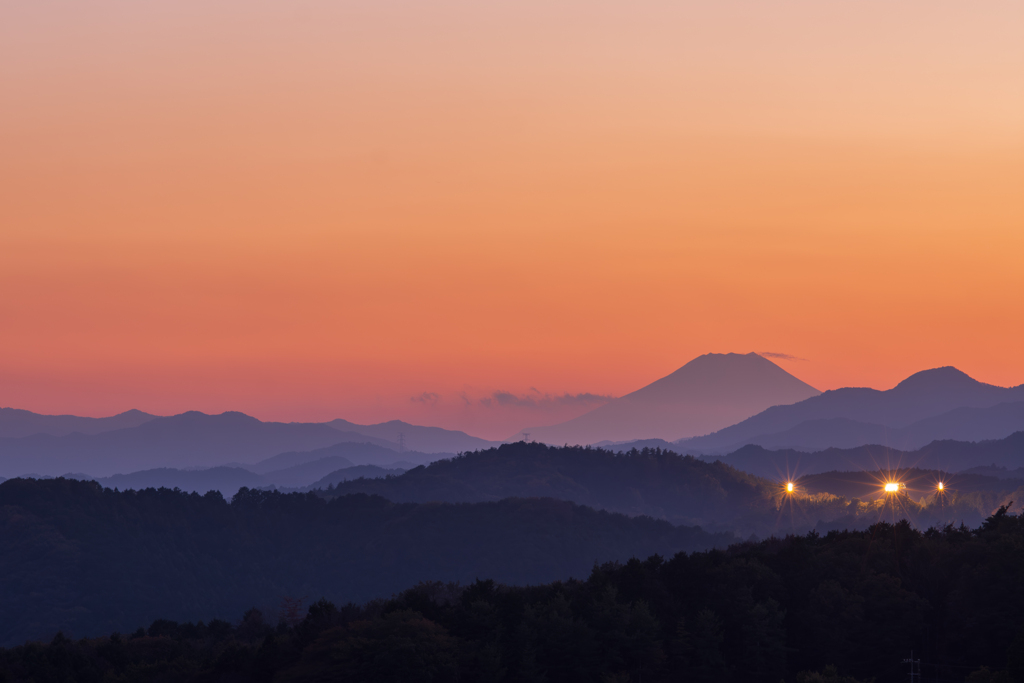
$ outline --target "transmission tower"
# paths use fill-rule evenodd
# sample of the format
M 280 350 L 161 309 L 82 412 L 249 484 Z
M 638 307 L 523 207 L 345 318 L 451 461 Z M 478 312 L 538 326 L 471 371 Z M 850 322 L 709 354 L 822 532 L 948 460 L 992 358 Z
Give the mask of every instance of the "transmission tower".
M 529 443 L 530 439 L 530 433 L 528 432 L 523 432 L 524 442 Z
M 398 438 L 399 452 L 401 453 L 405 451 L 405 436 L 403 432 L 398 432 Z
M 921 683 L 921 676 L 920 669 L 921 659 L 914 659 L 912 651 L 909 659 L 902 660 L 902 663 L 910 665 L 910 683 Z

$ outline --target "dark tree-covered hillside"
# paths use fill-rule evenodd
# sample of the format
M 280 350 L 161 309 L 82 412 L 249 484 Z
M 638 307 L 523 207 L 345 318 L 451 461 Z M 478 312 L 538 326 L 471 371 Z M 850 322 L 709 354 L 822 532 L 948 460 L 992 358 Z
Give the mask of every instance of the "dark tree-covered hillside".
M 512 499 L 482 504 L 396 504 L 375 496 L 353 495 L 327 501 L 313 494 L 290 494 L 242 489 L 229 504 L 215 491 L 202 496 L 166 489 L 116 492 L 89 481 L 12 479 L 0 484 L 0 645 L 52 634 L 61 629 L 76 636 L 129 629 L 158 617 L 180 620 L 230 618 L 251 606 L 277 605 L 284 597 L 323 596 L 342 603 L 384 597 L 422 580 L 471 581 L 480 577 L 519 585 L 586 576 L 596 562 L 725 546 L 735 538 L 647 518 L 631 518 L 549 499 Z
M 679 523 L 715 522 L 728 527 L 747 522 L 750 514 L 775 510 L 780 487 L 774 482 L 742 472 L 722 463 L 711 463 L 654 448 L 620 454 L 606 450 L 581 447 L 551 447 L 538 443 L 520 442 L 462 455 L 414 469 L 399 477 L 343 482 L 325 495 L 332 496 L 358 492 L 376 494 L 397 502 L 472 502 L 493 501 L 508 497 L 550 497 L 631 515 L 647 515 Z
M 237 613 L 235 622 L 177 623 L 162 618 L 135 632 L 75 641 L 60 633 L 48 641 L 0 651 L 0 680 L 265 681 L 435 682 L 578 683 L 597 681 L 724 683 L 905 683 L 909 669 L 903 659 L 919 658 L 922 683 L 1021 683 L 1024 679 L 1024 519 L 1001 510 L 976 530 L 950 527 L 920 533 L 905 523 L 878 523 L 866 531 L 813 534 L 741 544 L 722 550 L 602 564 L 585 579 L 518 588 L 483 579 L 467 585 L 423 582 L 388 600 L 338 606 L 324 599 L 310 604 L 304 618 L 284 610 L 275 616 L 255 610 Z
M 621 453 L 581 447 L 551 447 L 541 444 L 520 442 L 436 462 L 392 478 L 350 480 L 322 492 L 326 498 L 358 492 L 376 494 L 398 502 L 473 502 L 498 500 L 510 496 L 545 496 L 630 515 L 647 515 L 676 523 L 761 537 L 835 528 L 863 529 L 879 521 L 906 518 L 917 528 L 965 523 L 975 526 L 1002 505 L 1022 497 L 1014 494 L 1022 482 L 975 476 L 947 477 L 953 485 L 940 500 L 924 489 L 913 491 L 913 499 L 902 494 L 896 501 L 880 501 L 875 494 L 865 501 L 855 498 L 865 494 L 845 480 L 878 480 L 879 473 L 835 473 L 830 477 L 810 477 L 790 495 L 784 492 L 785 468 L 775 480 L 750 475 L 719 461 L 709 462 L 659 449 L 645 449 Z

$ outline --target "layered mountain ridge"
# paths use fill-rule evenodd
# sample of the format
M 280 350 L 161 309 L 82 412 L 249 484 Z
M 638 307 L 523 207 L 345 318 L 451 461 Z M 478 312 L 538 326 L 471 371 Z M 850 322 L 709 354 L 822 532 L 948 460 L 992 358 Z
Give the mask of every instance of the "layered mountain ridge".
M 388 465 L 399 460 L 419 463 L 454 454 L 455 450 L 437 453 L 405 451 L 396 442 L 354 431 L 342 431 L 329 424 L 264 422 L 239 412 L 226 412 L 216 416 L 190 411 L 173 417 L 149 417 L 139 425 L 91 433 L 41 433 L 18 437 L 0 437 L 0 476 L 11 477 L 28 474 L 56 476 L 69 472 L 84 472 L 91 476 L 102 477 L 151 469 L 210 467 L 232 465 L 254 465 L 266 459 L 288 453 L 305 453 L 342 444 L 360 444 L 371 448 L 347 449 L 363 464 Z M 398 423 L 394 425 L 415 436 L 420 429 L 430 434 L 432 445 L 444 445 L 445 432 L 449 434 L 451 445 L 458 446 L 473 438 L 463 433 Z M 296 456 L 291 464 L 343 453 Z M 35 424 L 50 428 L 55 424 L 63 431 L 65 422 L 37 420 Z M 96 423 L 84 422 L 95 430 L 103 426 Z
M 918 448 L 937 439 L 980 440 L 1004 437 L 1024 427 L 1024 385 L 1007 388 L 982 383 L 953 367 L 942 367 L 915 373 L 891 389 L 847 388 L 831 390 L 789 405 L 776 405 L 725 429 L 678 443 L 687 453 L 724 454 L 748 444 L 762 445 L 766 448 L 789 448 L 808 451 L 831 447 L 851 447 L 874 443 L 905 449 Z
M 817 452 L 833 448 L 848 449 L 873 444 L 905 452 L 916 450 L 938 440 L 977 442 L 1003 438 L 1024 428 L 1024 385 L 1008 388 L 982 383 L 951 366 L 917 372 L 888 390 L 849 387 L 821 393 L 758 354 L 707 354 L 694 359 L 666 377 L 566 423 L 526 430 L 512 439 L 561 444 L 597 444 L 619 452 L 635 446 L 667 448 L 696 455 L 725 455 L 753 444 L 772 451 Z M 325 423 L 268 423 L 236 411 L 213 415 L 192 411 L 164 418 L 133 410 L 107 418 L 41 415 L 4 407 L 0 411 L 0 476 L 42 475 L 56 476 L 73 471 L 99 477 L 164 468 L 205 468 L 237 465 L 259 474 L 337 456 L 357 465 L 410 468 L 459 453 L 490 448 L 498 444 L 457 431 L 393 421 L 363 426 L 340 419 Z
M 113 416 L 101 418 L 82 417 L 73 415 L 44 415 L 25 410 L 7 407 L 0 407 L 0 437 L 19 438 L 42 434 L 61 436 L 77 433 L 92 435 L 113 430 L 136 427 L 159 417 L 137 410 L 130 410 Z

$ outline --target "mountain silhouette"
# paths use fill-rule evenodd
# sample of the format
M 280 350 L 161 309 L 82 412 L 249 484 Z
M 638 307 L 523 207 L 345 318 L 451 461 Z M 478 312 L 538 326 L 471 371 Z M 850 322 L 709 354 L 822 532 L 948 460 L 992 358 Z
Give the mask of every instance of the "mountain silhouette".
M 1010 469 L 992 464 L 990 465 L 980 465 L 963 471 L 964 474 L 977 474 L 988 477 L 993 477 L 1001 479 L 1017 479 L 1024 480 L 1024 467 L 1020 467 L 1015 469 Z
M 374 465 L 390 467 L 398 463 L 426 464 L 443 457 L 453 457 L 454 453 L 436 453 L 426 454 L 413 451 L 401 452 L 372 443 L 351 441 L 338 443 L 328 447 L 304 451 L 293 451 L 282 453 L 250 465 L 242 465 L 257 474 L 264 474 L 331 458 L 343 458 L 352 465 Z
M 734 444 L 724 450 L 731 452 L 747 444 L 759 445 L 771 449 L 790 449 L 809 452 L 832 448 L 852 448 L 867 444 L 879 444 L 902 450 L 915 450 L 937 440 L 978 441 L 1003 438 L 1017 431 L 1024 430 L 1024 402 L 999 403 L 989 408 L 958 408 L 939 415 L 921 420 L 902 428 L 859 422 L 845 418 L 816 419 L 803 422 L 791 429 L 774 434 L 757 436 Z M 683 442 L 671 448 L 693 449 L 691 442 Z
M 0 408 L 0 438 L 19 438 L 41 434 L 60 436 L 76 433 L 87 434 L 94 434 L 138 426 L 157 417 L 138 410 L 130 410 L 111 417 L 99 418 L 82 417 L 71 415 L 43 415 L 24 410 L 12 408 Z
M 242 468 L 220 466 L 202 470 L 183 470 L 172 468 L 158 468 L 94 479 L 105 487 L 110 488 L 142 490 L 148 488 L 177 488 L 183 491 L 204 494 L 211 490 L 216 490 L 229 497 L 233 495 L 242 487 L 256 488 L 268 485 L 267 481 L 262 477 Z M 86 479 L 85 478 L 66 474 L 66 478 Z
M 403 469 L 386 469 L 370 465 L 354 466 L 343 458 L 335 456 L 260 475 L 241 467 L 219 466 L 207 469 L 185 470 L 173 468 L 158 468 L 100 478 L 70 474 L 64 475 L 67 479 L 95 480 L 105 487 L 111 488 L 140 490 L 148 488 L 177 488 L 183 491 L 203 494 L 214 489 L 229 499 L 242 487 L 255 488 L 274 487 L 293 490 L 298 489 L 310 490 L 361 477 L 369 479 L 404 473 Z
M 486 440 L 469 435 L 464 432 L 440 428 L 414 425 L 398 420 L 370 425 L 360 425 L 341 419 L 325 423 L 339 431 L 352 432 L 379 439 L 384 439 L 397 444 L 400 434 L 404 440 L 404 448 L 422 453 L 456 453 L 493 447 L 501 443 Z
M 935 441 L 919 449 L 905 451 L 878 444 L 863 445 L 855 448 L 830 448 L 809 453 L 788 449 L 769 450 L 759 445 L 747 445 L 725 456 L 703 456 L 706 461 L 723 463 L 741 471 L 779 481 L 798 476 L 834 471 L 872 471 L 914 467 L 954 472 L 959 472 L 985 465 L 992 465 L 1014 469 L 1024 466 L 1024 430 L 997 440 L 988 440 L 975 443 L 950 440 Z
M 307 451 L 349 441 L 370 442 L 383 448 L 391 448 L 390 442 L 358 434 L 341 432 L 325 424 L 263 422 L 242 413 L 230 412 L 214 415 L 193 411 L 174 416 L 155 418 L 135 427 L 89 435 L 76 433 L 58 437 L 44 434 L 16 439 L 0 439 L 0 475 L 9 477 L 27 473 L 58 475 L 65 472 L 85 472 L 92 476 L 102 476 L 163 467 L 181 468 L 253 463 L 286 451 Z
M 513 438 L 523 438 L 528 431 L 531 439 L 552 444 L 592 444 L 604 441 L 626 441 L 640 439 L 658 439 L 673 440 L 708 433 L 744 419 L 774 405 L 794 403 L 818 395 L 818 391 L 758 354 L 712 354 L 701 355 L 669 375 L 638 390 L 561 424 L 524 430 Z
M 314 491 L 335 486 L 343 482 L 359 479 L 375 479 L 399 476 L 408 471 L 402 468 L 385 468 L 374 465 L 358 465 L 337 470 L 329 473 L 317 481 L 304 487 L 303 491 Z
M 66 473 L 63 478 L 87 481 L 96 481 L 105 487 L 122 491 L 165 488 L 204 494 L 210 491 L 219 491 L 225 498 L 230 498 L 243 487 L 255 489 L 275 488 L 288 491 L 313 490 L 353 479 L 364 478 L 368 479 L 398 475 L 407 471 L 401 468 L 387 469 L 371 465 L 353 465 L 342 457 L 334 456 L 262 474 L 238 466 L 218 466 L 205 469 L 182 469 L 162 467 L 105 477 L 93 477 L 83 474 Z
M 134 409 L 109 418 L 89 418 L 70 415 L 50 416 L 12 408 L 0 408 L 0 475 L 7 477 L 28 474 L 55 476 L 70 471 L 102 476 L 152 469 L 230 465 L 243 467 L 286 452 L 305 452 L 342 443 L 370 444 L 377 448 L 373 456 L 354 464 L 391 464 L 399 460 L 419 464 L 463 451 L 491 447 L 495 443 L 474 437 L 463 432 L 413 425 L 397 420 L 374 425 L 359 425 L 339 419 L 328 423 L 289 423 L 265 422 L 236 411 L 210 415 L 195 411 L 160 418 Z M 300 457 L 291 464 L 315 459 L 343 453 L 331 453 Z M 398 443 L 401 434 L 405 448 Z
M 553 447 L 538 443 L 515 442 L 418 467 L 396 477 L 347 481 L 337 485 L 328 497 L 359 493 L 380 495 L 394 502 L 435 502 L 466 503 L 496 501 L 507 498 L 555 498 L 614 512 L 663 518 L 677 524 L 720 524 L 746 516 L 754 508 L 774 519 L 775 508 L 771 498 L 775 484 L 718 464 L 655 449 L 618 454 L 601 449 L 577 447 Z
M 341 456 L 333 456 L 299 464 L 278 470 L 271 471 L 261 475 L 267 483 L 280 487 L 294 488 L 306 486 L 332 472 L 353 467 L 353 463 Z
M 915 373 L 888 391 L 865 388 L 844 388 L 825 392 L 790 405 L 777 405 L 729 427 L 679 444 L 685 452 L 710 454 L 731 452 L 742 445 L 753 443 L 815 450 L 830 446 L 847 447 L 869 443 L 891 444 L 893 430 L 904 430 L 908 440 L 900 443 L 901 447 L 916 447 L 937 438 L 998 438 L 1014 431 L 1015 407 L 994 408 L 1000 404 L 1024 401 L 1024 384 L 1010 389 L 979 382 L 953 367 L 943 367 Z M 993 409 L 987 413 L 964 411 L 953 414 L 958 409 Z M 948 417 L 929 423 L 924 421 L 949 413 Z M 955 422 L 959 431 L 943 434 L 942 429 L 950 430 Z M 972 423 L 978 425 L 990 424 L 991 429 L 972 427 Z

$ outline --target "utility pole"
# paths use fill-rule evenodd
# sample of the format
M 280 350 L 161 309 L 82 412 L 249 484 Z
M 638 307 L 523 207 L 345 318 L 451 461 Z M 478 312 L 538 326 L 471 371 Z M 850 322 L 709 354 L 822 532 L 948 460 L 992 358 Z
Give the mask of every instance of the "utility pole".
M 906 664 L 910 664 L 910 683 L 921 683 L 920 665 L 921 661 L 920 659 L 915 660 L 913 656 L 913 650 L 909 659 L 902 660 L 902 663 Z

